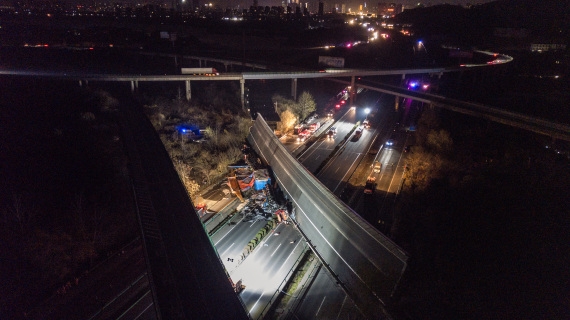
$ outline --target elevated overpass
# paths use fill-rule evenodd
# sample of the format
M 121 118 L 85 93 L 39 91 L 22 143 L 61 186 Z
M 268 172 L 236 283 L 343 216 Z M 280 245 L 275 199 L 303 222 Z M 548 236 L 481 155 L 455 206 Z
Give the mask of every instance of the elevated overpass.
M 151 276 L 149 283 L 153 297 L 155 312 L 158 319 L 249 319 L 246 309 L 232 287 L 229 278 L 217 253 L 206 232 L 162 142 L 154 128 L 140 106 L 132 101 L 122 101 L 120 107 L 121 138 L 129 161 L 129 169 L 140 228 L 142 232 L 144 249 L 148 272 Z
M 249 142 L 260 157 L 272 168 L 277 182 L 288 198 L 294 204 L 295 212 L 291 216 L 311 248 L 343 289 L 354 301 L 357 307 L 370 319 L 381 319 L 386 317 L 383 306 L 389 303 L 407 266 L 408 256 L 403 250 L 373 227 L 339 199 L 295 159 L 291 155 L 273 133 L 261 115 L 258 115 L 248 137 Z
M 555 139 L 570 141 L 570 125 L 555 122 L 528 116 L 526 115 L 476 103 L 457 100 L 438 95 L 410 90 L 385 84 L 376 84 L 373 86 L 361 84 L 357 84 L 357 87 L 389 94 L 422 102 L 445 109 L 475 117 L 486 119 L 491 121 L 545 135 Z

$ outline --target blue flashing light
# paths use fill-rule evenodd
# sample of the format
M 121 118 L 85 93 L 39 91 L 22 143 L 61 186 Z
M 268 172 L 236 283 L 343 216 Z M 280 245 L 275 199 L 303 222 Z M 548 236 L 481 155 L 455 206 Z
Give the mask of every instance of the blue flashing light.
M 197 126 L 188 124 L 183 124 L 176 126 L 176 130 L 182 134 L 187 134 L 192 133 L 195 135 L 200 135 L 199 130 L 199 129 Z

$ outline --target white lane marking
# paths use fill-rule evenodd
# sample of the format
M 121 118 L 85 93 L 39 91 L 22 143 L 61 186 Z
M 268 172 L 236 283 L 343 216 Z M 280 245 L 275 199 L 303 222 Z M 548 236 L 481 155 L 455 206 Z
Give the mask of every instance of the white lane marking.
M 282 244 L 279 244 L 279 245 L 270 256 L 271 256 L 272 258 L 275 253 L 279 248 Z
M 321 302 L 321 303 L 315 314 L 315 316 L 316 318 L 320 310 L 321 309 L 324 302 L 326 298 L 326 296 L 324 296 L 322 301 Z
M 286 264 L 286 263 L 294 252 L 295 252 L 298 246 L 302 241 L 298 241 L 296 246 L 293 249 L 287 258 L 282 264 L 275 274 L 278 274 L 283 268 Z M 260 300 L 264 295 L 267 290 L 267 289 L 263 291 L 255 303 L 251 308 L 249 311 L 250 314 L 252 314 L 255 307 L 259 302 Z
M 230 233 L 231 233 L 232 230 L 237 227 L 238 223 L 243 221 L 245 217 L 243 218 L 233 227 L 216 242 L 214 244 L 215 246 L 222 240 Z
M 345 298 L 344 298 L 339 311 L 337 314 L 337 319 L 339 318 L 342 312 L 342 310 L 344 307 L 347 297 L 347 295 L 345 295 Z
M 354 160 L 349 167 L 349 171 L 348 169 L 346 173 L 345 173 L 341 179 L 331 192 L 332 193 L 334 194 L 341 183 L 343 183 L 345 178 L 349 174 L 350 170 L 354 164 L 358 159 L 360 155 L 359 153 L 355 158 Z
M 231 249 L 231 248 L 235 243 L 235 242 L 231 244 L 220 256 L 224 256 L 227 251 Z

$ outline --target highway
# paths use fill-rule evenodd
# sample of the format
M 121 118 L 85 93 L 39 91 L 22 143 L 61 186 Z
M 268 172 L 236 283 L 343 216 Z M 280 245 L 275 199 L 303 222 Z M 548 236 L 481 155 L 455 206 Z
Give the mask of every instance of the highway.
M 368 118 L 371 124 L 370 128 L 364 129 L 361 137 L 356 140 L 353 134 L 344 142 L 344 146 L 316 176 L 329 190 L 340 197 L 365 219 L 387 235 L 392 221 L 391 210 L 403 173 L 402 151 L 407 142 L 407 134 L 398 129 L 404 126 L 395 126 L 398 116 L 393 107 L 393 101 L 384 95 L 369 91 L 358 96 L 358 102 L 355 109 L 347 108 L 332 126 L 338 127 L 338 132 L 334 140 L 320 139 L 299 155 L 298 159 L 309 171 L 314 172 L 321 163 L 355 126 L 356 122 Z M 351 318 L 363 318 L 361 312 L 328 272 L 322 267 L 294 313 L 297 317 L 321 319 L 340 318 L 350 315 Z M 363 185 L 370 173 L 375 175 L 377 180 L 376 192 L 371 195 L 363 195 Z M 383 165 L 379 173 L 372 173 L 372 161 L 380 161 Z M 390 139 L 396 142 L 394 146 L 385 146 L 385 141 Z M 373 117 L 366 114 L 366 107 L 373 111 Z M 372 148 L 379 151 L 369 153 Z
M 301 300 L 296 309 L 292 311 L 296 319 L 364 319 L 365 317 L 356 306 L 352 300 L 348 297 L 336 283 L 332 277 L 321 267 L 310 287 L 304 295 L 300 298 Z
M 244 248 L 248 243 L 265 224 L 265 219 L 247 223 L 241 215 L 235 215 L 232 220 L 235 224 L 229 223 L 211 238 L 233 282 L 237 283 L 240 279 L 246 288 L 239 294 L 252 319 L 260 319 L 269 309 L 270 303 L 274 301 L 283 285 L 285 280 L 289 277 L 294 267 L 307 248 L 300 235 L 293 225 L 279 224 L 276 228 L 266 235 L 264 239 L 244 261 L 239 260 Z
M 383 304 L 387 303 L 404 270 L 407 266 L 407 256 L 400 248 L 357 215 L 348 207 L 331 194 L 329 190 L 311 175 L 289 153 L 274 136 L 262 117 L 258 116 L 248 139 L 259 156 L 265 159 L 272 167 L 278 183 L 291 200 L 297 210 L 293 219 L 317 256 L 326 263 L 325 266 L 344 290 L 349 293 L 355 303 L 366 316 L 374 318 L 384 315 Z

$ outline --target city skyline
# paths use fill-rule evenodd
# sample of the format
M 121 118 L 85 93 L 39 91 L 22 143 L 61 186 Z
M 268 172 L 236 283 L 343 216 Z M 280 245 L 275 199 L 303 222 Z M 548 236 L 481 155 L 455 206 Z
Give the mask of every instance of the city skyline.
M 425 1 L 404 0 L 398 1 L 373 1 L 351 0 L 312 0 L 308 1 L 298 0 L 257 0 L 258 6 L 274 6 L 289 5 L 293 6 L 308 4 L 310 10 L 318 10 L 318 2 L 323 2 L 326 8 L 331 8 L 335 5 L 341 6 L 345 5 L 346 9 L 353 11 L 359 10 L 360 6 L 369 10 L 367 11 L 376 11 L 379 3 L 392 3 L 401 4 L 406 9 L 410 9 L 419 5 L 430 6 L 444 4 L 459 5 L 463 6 L 481 4 L 491 2 L 494 0 L 455 0 L 447 1 L 443 0 Z M 135 7 L 149 5 L 157 5 L 169 7 L 174 5 L 177 1 L 135 1 L 131 0 L 119 1 L 76 0 L 74 1 L 60 1 L 69 5 L 79 5 L 88 6 L 106 2 L 111 3 L 121 3 L 126 6 Z M 198 2 L 203 6 L 207 4 L 212 4 L 212 7 L 231 8 L 248 8 L 254 4 L 254 0 L 204 0 Z M 16 1 L 6 0 L 0 0 L 0 7 L 12 7 Z M 188 6 L 195 1 L 185 0 L 178 0 L 184 6 Z M 21 3 L 32 3 L 32 1 L 17 1 Z M 42 1 L 38 1 L 35 3 L 42 3 Z

